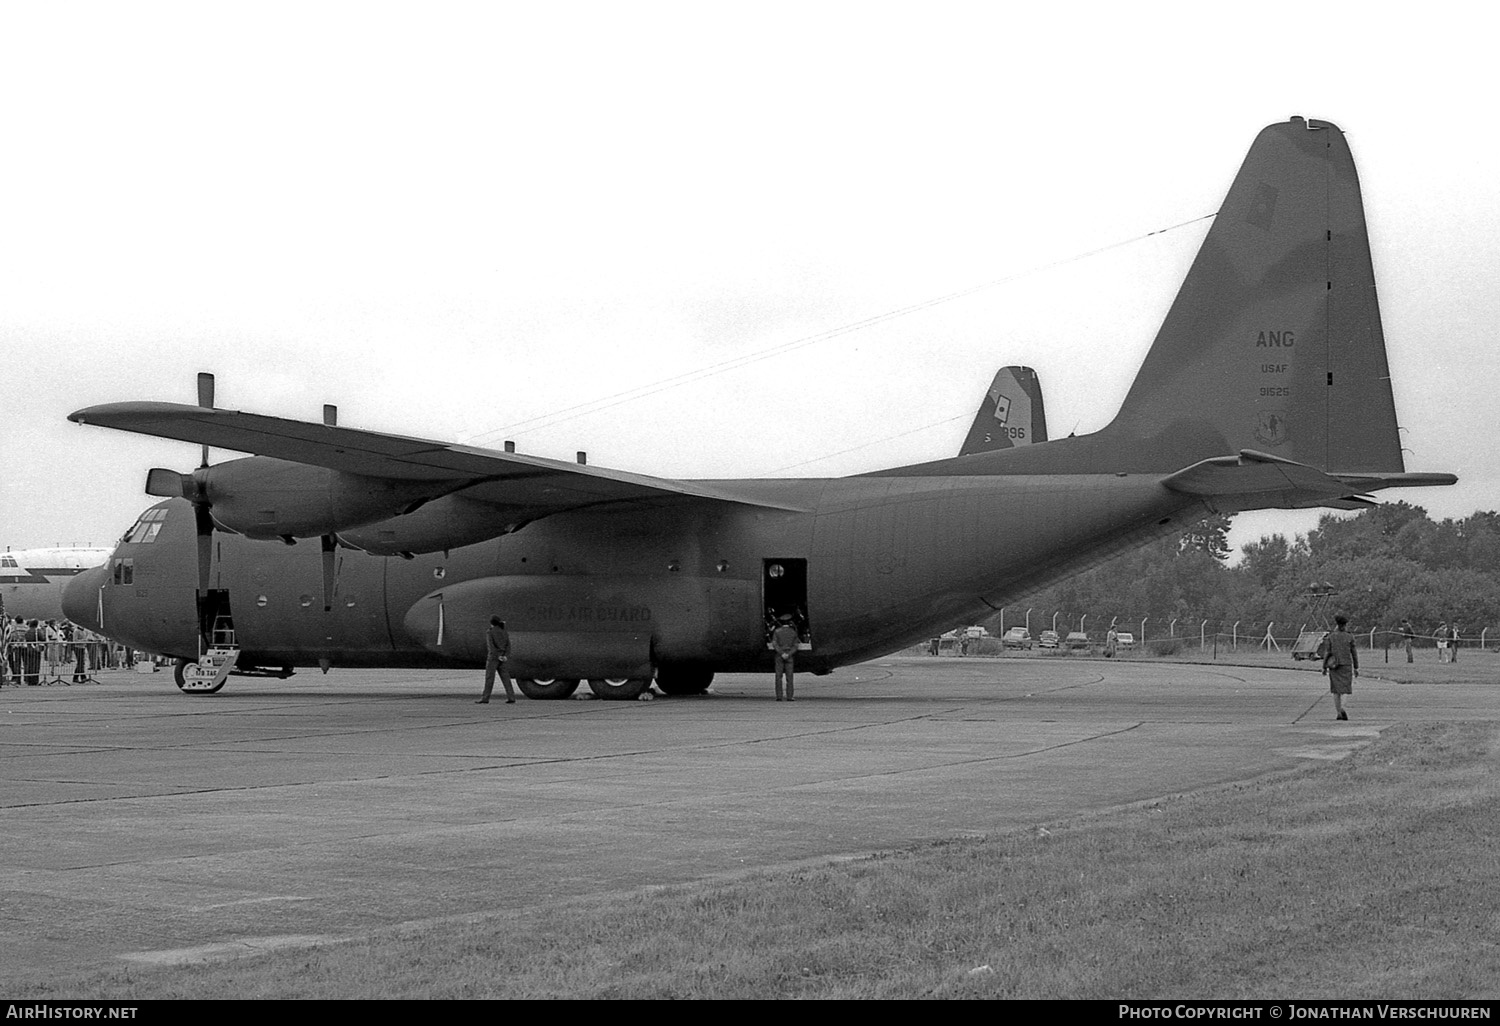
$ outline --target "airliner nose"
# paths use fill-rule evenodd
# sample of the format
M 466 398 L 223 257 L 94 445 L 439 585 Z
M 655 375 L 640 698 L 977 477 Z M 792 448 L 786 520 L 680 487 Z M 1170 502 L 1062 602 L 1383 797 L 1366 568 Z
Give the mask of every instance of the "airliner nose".
M 100 590 L 108 578 L 110 570 L 107 564 L 83 571 L 73 577 L 65 586 L 62 597 L 63 614 L 74 623 L 94 631 L 100 631 L 98 600 Z

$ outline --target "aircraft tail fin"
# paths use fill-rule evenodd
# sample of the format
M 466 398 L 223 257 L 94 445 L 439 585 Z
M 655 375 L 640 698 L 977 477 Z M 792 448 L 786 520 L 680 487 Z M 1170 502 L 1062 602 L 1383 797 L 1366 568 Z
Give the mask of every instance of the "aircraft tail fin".
M 1029 367 L 1005 366 L 998 371 L 981 402 L 974 421 L 959 451 L 960 456 L 1000 449 L 1014 448 L 1047 441 L 1046 421 L 1041 388 L 1036 372 Z
M 1099 434 L 1117 444 L 1181 453 L 1185 448 L 1207 455 L 1256 450 L 1333 473 L 1401 473 L 1403 466 L 1361 194 L 1351 153 L 1342 132 L 1332 123 L 1298 118 L 1265 128 L 1255 140 L 1115 420 Z

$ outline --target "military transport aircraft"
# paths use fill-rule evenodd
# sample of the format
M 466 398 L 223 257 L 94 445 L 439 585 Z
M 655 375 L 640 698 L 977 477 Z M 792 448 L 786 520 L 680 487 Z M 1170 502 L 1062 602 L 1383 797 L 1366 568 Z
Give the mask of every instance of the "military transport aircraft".
M 701 692 L 717 671 L 769 670 L 766 623 L 791 613 L 804 633 L 804 663 L 816 673 L 886 654 L 976 619 L 1037 588 L 1219 511 L 1370 505 L 1362 493 L 1393 487 L 1453 484 L 1453 474 L 1404 472 L 1359 185 L 1344 134 L 1332 123 L 1291 118 L 1258 134 L 1116 418 L 1100 431 L 838 479 L 676 480 L 339 426 L 330 407 L 319 424 L 213 408 L 210 379 L 196 406 L 146 401 L 93 406 L 71 420 L 203 444 L 204 464 L 190 473 L 152 470 L 146 491 L 167 499 L 145 512 L 102 568 L 76 577 L 65 598 L 69 617 L 143 649 L 180 657 L 183 690 L 217 690 L 228 665 L 265 672 L 313 665 L 423 667 L 481 665 L 488 617 L 502 615 L 513 637 L 512 671 L 530 698 L 564 697 L 585 680 L 602 697 L 636 697 L 653 679 L 669 694 Z M 258 455 L 208 466 L 208 445 Z

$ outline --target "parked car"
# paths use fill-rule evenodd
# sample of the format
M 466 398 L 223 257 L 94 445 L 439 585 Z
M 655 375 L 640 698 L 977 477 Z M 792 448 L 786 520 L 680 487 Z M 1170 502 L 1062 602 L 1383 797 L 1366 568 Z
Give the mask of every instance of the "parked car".
M 1028 650 L 1032 649 L 1033 641 L 1028 629 L 1024 627 L 1014 627 L 1007 630 L 1002 638 L 1002 648 L 1023 648 Z
M 976 640 L 989 637 L 989 633 L 985 627 L 978 625 L 973 625 L 964 629 L 965 636 L 971 640 Z
M 1074 631 L 1067 634 L 1064 642 L 1066 647 L 1070 649 L 1085 649 L 1091 646 L 1087 634 L 1081 631 Z
M 1039 636 L 1037 643 L 1038 647 L 1045 649 L 1055 649 L 1059 647 L 1059 637 L 1056 631 L 1048 630 L 1043 630 Z
M 1121 650 L 1134 650 L 1136 643 L 1133 633 L 1127 632 L 1118 632 L 1117 639 L 1117 647 Z

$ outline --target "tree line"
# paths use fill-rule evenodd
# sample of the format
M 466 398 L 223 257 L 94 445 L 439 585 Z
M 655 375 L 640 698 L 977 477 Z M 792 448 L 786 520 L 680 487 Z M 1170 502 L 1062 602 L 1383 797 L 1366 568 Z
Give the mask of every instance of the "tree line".
M 1197 633 L 1202 620 L 1210 621 L 1208 630 L 1228 630 L 1231 623 L 1277 623 L 1276 635 L 1294 632 L 1302 624 L 1325 626 L 1337 611 L 1346 614 L 1355 633 L 1392 630 L 1408 619 L 1419 634 L 1430 636 L 1440 623 L 1460 623 L 1465 637 L 1477 637 L 1482 627 L 1500 625 L 1500 514 L 1489 511 L 1434 522 L 1421 507 L 1398 501 L 1365 509 L 1353 517 L 1324 514 L 1313 531 L 1290 539 L 1276 533 L 1244 546 L 1239 564 L 1228 566 L 1230 515 L 1211 515 L 1182 534 L 1145 546 L 1018 602 L 1007 610 L 1005 627 L 1019 624 L 1016 607 L 1060 613 L 1058 630 L 1073 630 L 1085 614 L 1089 631 L 1106 628 L 1111 618 L 1137 621 L 1146 616 L 1164 632 L 1170 619 L 1180 620 L 1178 634 Z

